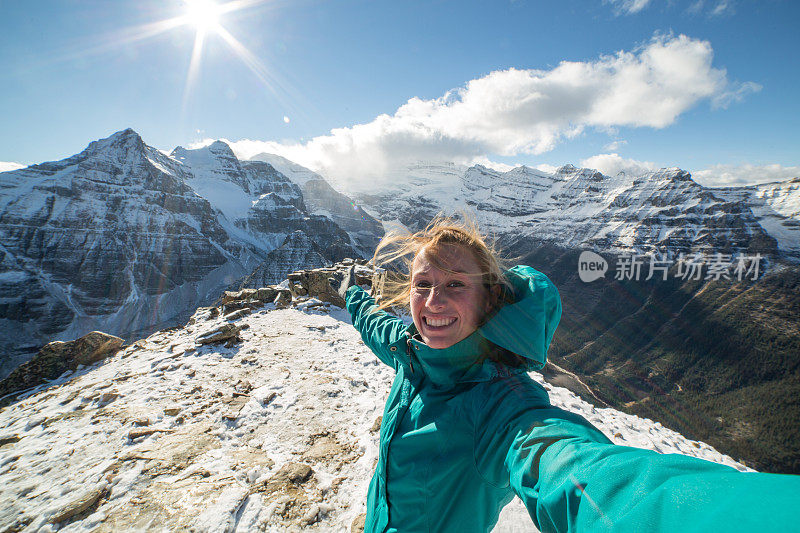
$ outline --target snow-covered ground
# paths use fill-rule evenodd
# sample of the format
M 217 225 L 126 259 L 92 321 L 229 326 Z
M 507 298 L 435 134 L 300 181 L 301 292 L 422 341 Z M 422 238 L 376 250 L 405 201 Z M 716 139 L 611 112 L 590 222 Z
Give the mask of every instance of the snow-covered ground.
M 124 349 L 115 356 L 31 391 L 24 398 L 0 412 L 0 531 L 170 531 L 192 528 L 196 531 L 349 531 L 365 509 L 365 495 L 377 455 L 377 424 L 394 374 L 383 364 L 363 345 L 345 310 L 326 307 L 312 299 L 282 310 L 270 304 L 235 322 L 249 326 L 240 332 L 241 342 L 232 346 L 195 344 L 195 338 L 225 321 L 222 317 L 208 318 L 199 310 L 196 322 L 181 329 L 159 332 Z M 537 372 L 531 375 L 548 389 L 552 403 L 583 415 L 617 443 L 669 453 L 681 453 L 747 469 L 703 443 L 691 441 L 657 423 L 611 410 L 593 407 L 565 389 L 548 385 Z M 517 499 L 504 510 L 495 532 L 535 531 L 529 516 Z

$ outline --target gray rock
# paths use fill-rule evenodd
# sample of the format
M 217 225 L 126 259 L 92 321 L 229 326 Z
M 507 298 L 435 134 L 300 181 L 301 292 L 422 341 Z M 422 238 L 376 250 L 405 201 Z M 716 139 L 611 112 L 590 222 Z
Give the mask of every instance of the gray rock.
M 301 484 L 309 479 L 313 472 L 312 468 L 309 465 L 301 463 L 286 463 L 269 481 L 287 481 L 296 484 Z
M 223 319 L 230 321 L 236 320 L 245 316 L 251 313 L 251 308 L 243 308 L 238 310 L 237 310 L 225 315 Z
M 276 308 L 283 308 L 287 307 L 291 304 L 292 298 L 292 294 L 290 290 L 286 289 L 281 289 L 278 293 L 273 303 L 275 304 Z
M 106 492 L 107 489 L 105 485 L 98 485 L 81 494 L 75 499 L 57 511 L 50 519 L 50 523 L 61 523 L 87 510 L 97 503 Z
M 101 394 L 99 399 L 100 403 L 105 404 L 109 403 L 115 400 L 121 396 L 117 391 L 108 391 Z
M 186 325 L 193 325 L 199 322 L 216 318 L 219 314 L 219 309 L 215 307 L 200 307 L 192 315 Z
M 43 347 L 32 360 L 21 365 L 0 383 L 0 397 L 8 394 L 35 386 L 56 378 L 68 370 L 76 370 L 79 365 L 90 365 L 117 353 L 124 343 L 123 339 L 105 333 L 94 331 L 78 339 L 66 342 L 58 341 L 50 343 Z
M 277 294 L 277 289 L 274 287 L 264 287 L 257 289 L 256 299 L 265 302 L 272 302 Z
M 217 343 L 237 337 L 242 328 L 243 327 L 230 323 L 226 323 L 210 330 L 202 333 L 196 338 L 196 342 L 200 344 L 208 344 Z

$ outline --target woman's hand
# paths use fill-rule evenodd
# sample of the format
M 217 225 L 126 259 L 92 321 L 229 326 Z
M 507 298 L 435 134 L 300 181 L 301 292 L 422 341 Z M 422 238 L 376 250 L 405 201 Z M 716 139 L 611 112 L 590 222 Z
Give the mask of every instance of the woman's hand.
M 334 290 L 340 295 L 342 299 L 346 301 L 346 294 L 348 289 L 356 284 L 355 266 L 351 266 L 346 272 L 338 271 L 333 274 L 332 277 L 328 278 L 329 283 Z

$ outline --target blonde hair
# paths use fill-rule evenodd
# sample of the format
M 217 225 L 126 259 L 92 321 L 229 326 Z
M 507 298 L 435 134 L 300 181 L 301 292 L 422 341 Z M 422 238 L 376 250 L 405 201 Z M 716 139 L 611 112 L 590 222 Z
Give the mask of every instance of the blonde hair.
M 507 289 L 511 287 L 503 274 L 503 268 L 494 245 L 486 242 L 474 219 L 465 214 L 461 221 L 451 216 L 437 215 L 423 230 L 412 233 L 408 231 L 394 231 L 387 233 L 377 246 L 372 261 L 375 266 L 387 268 L 387 274 L 382 287 L 379 309 L 394 307 L 408 308 L 411 294 L 411 276 L 413 261 L 424 248 L 428 260 L 439 269 L 448 272 L 453 272 L 439 261 L 438 255 L 445 246 L 461 246 L 470 252 L 479 268 L 483 286 L 492 294 L 496 292 L 493 288 Z M 504 299 L 510 290 L 501 290 Z

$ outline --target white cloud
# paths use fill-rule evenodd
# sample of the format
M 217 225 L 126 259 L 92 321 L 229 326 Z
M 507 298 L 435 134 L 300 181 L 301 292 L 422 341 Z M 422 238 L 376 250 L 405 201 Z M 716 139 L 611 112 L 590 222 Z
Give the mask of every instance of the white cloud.
M 701 12 L 704 6 L 705 0 L 697 0 L 686 10 L 690 13 L 693 14 L 697 14 Z
M 734 103 L 741 103 L 747 95 L 758 92 L 763 88 L 759 83 L 752 82 L 739 83 L 731 84 L 730 88 L 717 94 L 712 100 L 712 106 L 716 109 L 725 109 Z
M 746 162 L 738 165 L 726 164 L 720 164 L 701 170 L 692 172 L 693 179 L 702 185 L 712 187 L 734 186 L 749 185 L 779 181 L 800 177 L 800 166 L 783 166 L 779 164 L 759 165 L 753 165 Z
M 6 162 L 0 161 L 0 172 L 3 172 L 15 170 L 26 167 L 27 166 L 18 163 L 12 162 Z
M 612 142 L 603 147 L 603 150 L 607 152 L 613 152 L 619 150 L 619 148 L 627 144 L 627 140 L 616 140 Z
M 712 67 L 713 51 L 710 43 L 685 36 L 657 35 L 649 42 L 633 51 L 622 51 L 587 62 L 564 62 L 549 70 L 529 70 L 511 69 L 492 72 L 436 99 L 412 98 L 393 114 L 383 114 L 368 123 L 338 129 L 305 142 L 285 142 L 245 140 L 229 143 L 240 157 L 249 158 L 261 152 L 275 153 L 326 175 L 343 184 L 359 182 L 368 184 L 386 175 L 386 170 L 401 168 L 418 161 L 449 161 L 468 165 L 480 157 L 545 153 L 566 139 L 574 138 L 590 127 L 605 132 L 621 126 L 661 128 L 671 125 L 678 116 L 703 100 L 710 100 L 731 92 L 725 70 Z M 748 92 L 736 89 L 728 99 L 733 102 Z
M 599 154 L 580 161 L 581 167 L 595 169 L 608 176 L 614 176 L 622 172 L 631 176 L 639 176 L 647 172 L 655 170 L 659 168 L 655 163 L 647 161 L 640 161 L 632 159 L 625 159 L 621 157 L 616 153 L 609 153 L 605 154 Z
M 715 6 L 711 10 L 709 14 L 711 16 L 720 16 L 728 14 L 732 14 L 734 11 L 733 2 L 730 0 L 719 0 Z
M 487 157 L 483 156 L 475 158 L 471 161 L 471 165 L 475 165 L 479 164 L 485 167 L 501 172 L 507 172 L 517 167 L 521 166 L 521 164 L 510 165 L 501 162 L 493 161 Z
M 715 17 L 734 14 L 735 10 L 733 0 L 718 0 L 711 5 L 708 5 L 708 9 L 706 10 L 707 5 L 705 0 L 695 0 L 687 9 L 688 14 L 698 15 L 706 12 L 707 17 Z
M 536 165 L 534 168 L 550 174 L 555 174 L 555 173 L 560 167 L 544 163 L 542 164 Z
M 615 13 L 619 15 L 622 14 L 635 14 L 642 10 L 649 5 L 651 0 L 604 0 L 604 3 L 611 4 L 613 5 Z

